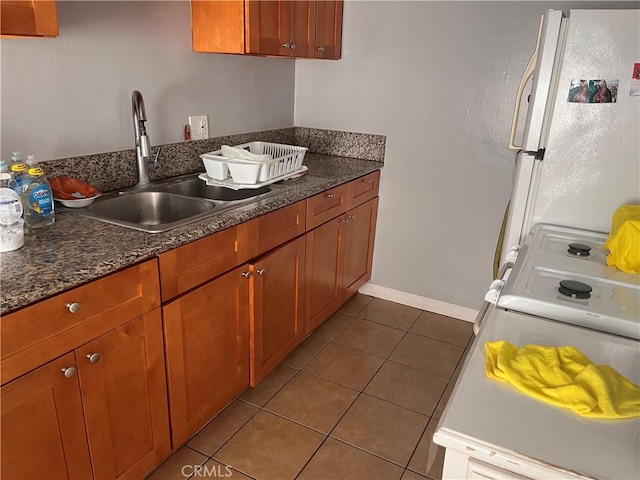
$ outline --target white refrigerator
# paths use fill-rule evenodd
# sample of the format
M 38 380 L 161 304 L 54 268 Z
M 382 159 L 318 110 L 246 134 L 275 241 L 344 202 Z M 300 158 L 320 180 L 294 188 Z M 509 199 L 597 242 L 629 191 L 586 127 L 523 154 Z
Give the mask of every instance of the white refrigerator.
M 507 385 L 485 377 L 485 342 L 504 340 L 519 347 L 529 344 L 576 347 L 596 364 L 608 364 L 636 384 L 640 384 L 640 275 L 616 271 L 607 265 L 602 246 L 610 229 L 613 212 L 622 204 L 640 203 L 640 10 L 571 10 L 567 18 L 561 11 L 549 10 L 542 18 L 536 50 L 527 68 L 518 91 L 509 148 L 519 150 L 501 258 L 501 272 L 491 286 L 475 325 L 476 337 L 433 437 L 432 454 L 436 444 L 446 448 L 443 479 L 640 479 L 640 418 L 606 420 L 586 418 L 532 398 Z M 567 278 L 589 283 L 589 297 L 566 296 L 558 289 Z M 577 244 L 593 252 L 587 256 L 576 256 L 570 252 Z M 527 107 L 525 127 L 517 126 L 520 106 Z M 529 81 L 532 87 L 528 106 L 524 90 Z
M 521 243 L 534 224 L 546 223 L 609 233 L 612 214 L 619 205 L 640 202 L 640 10 L 572 10 L 567 18 L 559 10 L 548 10 L 542 18 L 537 46 L 523 77 L 517 96 L 509 144 L 512 149 L 519 150 L 501 257 L 503 264 L 510 248 Z M 614 96 L 603 103 L 597 103 L 601 98 L 569 96 L 583 85 L 588 91 L 603 83 Z M 527 109 L 523 135 L 517 134 L 521 126 L 517 125 L 520 108 Z M 523 93 L 531 77 L 532 81 L 528 105 Z

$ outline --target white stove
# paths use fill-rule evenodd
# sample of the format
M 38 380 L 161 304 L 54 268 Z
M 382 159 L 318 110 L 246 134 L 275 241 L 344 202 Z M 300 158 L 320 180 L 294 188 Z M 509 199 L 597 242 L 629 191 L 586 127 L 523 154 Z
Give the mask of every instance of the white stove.
M 490 296 L 497 307 L 538 316 L 604 332 L 640 340 L 640 275 L 622 272 L 606 265 L 606 251 L 602 249 L 608 235 L 601 233 L 550 225 L 537 225 L 532 230 L 518 255 L 514 266 L 507 279 L 496 283 Z

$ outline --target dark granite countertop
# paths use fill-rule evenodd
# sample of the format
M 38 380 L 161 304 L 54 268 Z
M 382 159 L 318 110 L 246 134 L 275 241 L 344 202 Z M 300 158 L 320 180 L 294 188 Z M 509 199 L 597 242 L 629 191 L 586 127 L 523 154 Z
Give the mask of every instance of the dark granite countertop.
M 56 212 L 56 223 L 39 229 L 25 237 L 25 246 L 18 250 L 0 254 L 0 314 L 6 313 L 72 288 L 195 240 L 262 215 L 379 169 L 383 166 L 382 162 L 308 153 L 304 162 L 309 168 L 308 174 L 302 178 L 285 182 L 286 190 L 264 199 L 222 212 L 209 218 L 161 233 L 150 234 L 106 223 L 65 212 Z

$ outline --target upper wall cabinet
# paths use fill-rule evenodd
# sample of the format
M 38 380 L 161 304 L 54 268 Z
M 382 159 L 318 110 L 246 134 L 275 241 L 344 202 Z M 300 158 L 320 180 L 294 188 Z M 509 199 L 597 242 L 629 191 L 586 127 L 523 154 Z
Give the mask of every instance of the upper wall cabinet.
M 282 1 L 261 0 L 211 1 L 191 0 L 193 51 L 201 52 L 247 54 L 307 58 L 321 58 L 336 59 L 340 58 L 340 50 L 342 23 L 342 1 L 318 1 L 314 0 Z
M 0 32 L 3 36 L 52 37 L 56 37 L 59 33 L 56 6 L 56 2 L 52 0 L 47 1 L 39 0 L 32 0 L 28 1 L 20 0 L 13 1 L 5 0 L 0 1 Z

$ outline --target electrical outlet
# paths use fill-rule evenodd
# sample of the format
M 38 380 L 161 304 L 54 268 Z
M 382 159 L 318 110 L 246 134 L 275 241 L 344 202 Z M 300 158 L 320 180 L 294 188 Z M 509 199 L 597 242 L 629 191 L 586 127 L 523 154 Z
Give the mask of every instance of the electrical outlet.
M 189 116 L 189 122 L 192 140 L 200 140 L 209 138 L 209 132 L 208 115 L 199 115 L 195 116 Z

